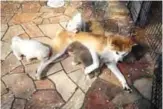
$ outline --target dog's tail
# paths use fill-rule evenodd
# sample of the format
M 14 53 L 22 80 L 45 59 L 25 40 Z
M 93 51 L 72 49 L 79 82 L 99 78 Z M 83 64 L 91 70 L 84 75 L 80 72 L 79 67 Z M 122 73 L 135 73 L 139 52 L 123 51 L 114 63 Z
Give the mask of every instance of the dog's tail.
M 49 60 L 43 60 L 39 66 L 38 65 L 37 72 L 39 74 L 41 74 L 46 67 L 54 61 L 61 57 L 61 55 L 62 57 L 65 52 L 66 52 L 67 48 L 67 46 L 65 50 L 63 50 L 63 52 L 56 54 L 52 56 L 51 56 Z

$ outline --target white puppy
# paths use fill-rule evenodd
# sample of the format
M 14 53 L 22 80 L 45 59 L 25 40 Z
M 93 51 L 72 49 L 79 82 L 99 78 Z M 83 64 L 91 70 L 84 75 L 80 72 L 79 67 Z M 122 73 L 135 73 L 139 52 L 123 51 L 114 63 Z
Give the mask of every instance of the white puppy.
M 16 59 L 20 60 L 22 59 L 22 55 L 25 56 L 27 61 L 29 62 L 31 59 L 36 58 L 39 60 L 45 60 L 49 59 L 49 56 L 50 58 L 52 52 L 50 47 L 49 47 L 42 43 L 35 40 L 23 39 L 17 36 L 15 36 L 12 38 L 12 42 L 11 47 L 13 51 L 13 54 L 18 58 Z
M 76 33 L 77 32 L 83 28 L 85 28 L 84 25 L 86 24 L 82 18 L 82 17 L 81 13 L 78 13 L 74 16 L 73 17 L 68 23 L 66 27 L 66 30 L 72 32 Z

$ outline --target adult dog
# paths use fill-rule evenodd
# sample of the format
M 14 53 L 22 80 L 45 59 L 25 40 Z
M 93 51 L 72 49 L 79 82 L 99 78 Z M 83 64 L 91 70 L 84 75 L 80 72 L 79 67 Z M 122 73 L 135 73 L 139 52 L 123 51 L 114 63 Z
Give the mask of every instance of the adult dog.
M 131 90 L 127 83 L 125 78 L 117 67 L 117 62 L 122 60 L 124 56 L 125 56 L 131 51 L 132 47 L 134 44 L 131 39 L 127 37 L 123 37 L 118 35 L 110 36 L 107 37 L 102 35 L 96 35 L 91 33 L 85 32 L 80 32 L 75 34 L 64 30 L 57 33 L 52 42 L 53 43 L 52 46 L 53 49 L 56 53 L 56 55 L 51 57 L 49 60 L 42 62 L 41 63 L 37 70 L 36 78 L 40 79 L 41 74 L 46 67 L 55 60 L 60 57 L 65 53 L 67 48 L 72 42 L 77 41 L 84 45 L 86 47 L 87 47 L 91 55 L 93 60 L 93 64 L 85 68 L 84 72 L 87 74 L 91 73 L 94 70 L 99 67 L 99 64 L 101 59 L 104 62 L 108 68 L 112 71 L 121 83 L 123 88 L 129 91 L 131 91 Z M 98 54 L 100 57 L 100 61 L 99 59 Z

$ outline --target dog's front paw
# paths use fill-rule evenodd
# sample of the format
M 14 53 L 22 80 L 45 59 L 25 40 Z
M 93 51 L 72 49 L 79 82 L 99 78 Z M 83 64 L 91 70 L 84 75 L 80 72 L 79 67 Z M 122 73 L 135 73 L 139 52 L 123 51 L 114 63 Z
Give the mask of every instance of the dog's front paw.
M 123 87 L 123 89 L 129 93 L 132 93 L 132 89 L 126 84 L 124 84 Z
M 17 57 L 18 60 L 20 61 L 24 58 L 20 56 L 21 57 Z
M 74 66 L 75 66 L 79 63 L 73 61 L 71 64 Z
M 41 80 L 41 76 L 37 74 L 35 76 L 36 81 L 37 80 Z
M 84 71 L 84 72 L 87 76 L 90 72 L 88 68 L 85 68 Z

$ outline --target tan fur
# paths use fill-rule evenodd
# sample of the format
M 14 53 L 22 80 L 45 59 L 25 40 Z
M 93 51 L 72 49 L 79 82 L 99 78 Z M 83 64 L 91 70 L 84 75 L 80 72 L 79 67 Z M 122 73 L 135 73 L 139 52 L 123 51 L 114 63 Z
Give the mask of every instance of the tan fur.
M 54 50 L 57 52 L 59 52 L 66 48 L 69 44 L 75 41 L 77 41 L 86 46 L 87 47 L 95 49 L 98 53 L 102 53 L 104 49 L 111 49 L 117 51 L 123 51 L 130 52 L 131 49 L 133 44 L 131 40 L 127 37 L 119 36 L 118 35 L 110 36 L 106 37 L 102 35 L 96 35 L 91 33 L 85 32 L 80 32 L 76 34 L 71 33 L 66 31 L 62 31 L 56 35 L 53 40 L 53 45 L 52 45 Z

